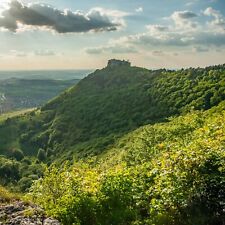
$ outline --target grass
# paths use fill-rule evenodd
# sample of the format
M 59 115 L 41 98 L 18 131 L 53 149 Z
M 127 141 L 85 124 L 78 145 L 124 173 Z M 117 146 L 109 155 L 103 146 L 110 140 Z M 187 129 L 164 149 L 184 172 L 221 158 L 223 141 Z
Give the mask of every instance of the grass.
M 19 200 L 20 198 L 19 194 L 12 193 L 6 189 L 4 187 L 0 186 L 0 205 L 1 203 L 10 202 L 14 200 Z
M 9 118 L 16 117 L 14 116 L 19 116 L 24 114 L 35 110 L 37 108 L 31 108 L 29 109 L 25 109 L 11 112 L 0 114 L 0 122 L 4 121 Z

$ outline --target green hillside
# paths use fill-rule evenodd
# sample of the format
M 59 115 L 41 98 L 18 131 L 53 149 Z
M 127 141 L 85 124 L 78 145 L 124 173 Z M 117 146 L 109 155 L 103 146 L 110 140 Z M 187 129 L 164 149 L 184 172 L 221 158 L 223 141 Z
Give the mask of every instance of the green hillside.
M 168 225 L 172 224 L 177 225 L 222 225 L 225 220 L 224 204 L 225 196 L 225 106 L 225 101 L 217 107 L 205 112 L 196 111 L 180 117 L 170 119 L 170 121 L 153 125 L 147 125 L 140 128 L 119 139 L 112 149 L 111 149 L 97 161 L 93 160 L 86 163 L 75 163 L 71 168 L 67 165 L 59 167 L 54 166 L 46 171 L 44 179 L 39 180 L 32 188 L 31 199 L 42 206 L 50 214 L 60 219 L 64 224 L 97 225 L 111 224 L 116 225 L 125 225 L 129 224 L 136 225 Z
M 87 77 L 80 82 L 76 86 L 46 105 L 41 110 L 41 115 L 53 116 L 45 124 L 45 134 L 41 133 L 40 147 L 44 148 L 49 147 L 53 149 L 72 149 L 73 153 L 79 152 L 83 154 L 94 155 L 101 153 L 106 147 L 114 142 L 116 138 L 143 125 L 166 120 L 169 116 L 187 112 L 191 109 L 201 109 L 206 110 L 216 105 L 223 100 L 225 100 L 225 66 L 210 67 L 205 69 L 191 69 L 176 71 L 168 71 L 164 70 L 152 71 L 136 67 L 120 66 L 121 67 L 111 68 L 107 67 L 97 71 Z M 47 141 L 43 143 L 44 136 Z M 46 127 L 48 127 L 48 131 L 46 133 Z
M 126 66 L 108 67 L 96 71 L 79 82 L 79 83 L 51 101 L 38 110 L 0 122 L 0 154 L 7 163 L 10 160 L 12 168 L 16 167 L 17 174 L 12 180 L 10 175 L 5 179 L 5 183 L 17 181 L 26 178 L 32 181 L 33 173 L 41 175 L 42 168 L 37 166 L 42 162 L 49 164 L 55 161 L 60 163 L 66 160 L 73 162 L 74 159 L 81 159 L 94 156 L 99 156 L 104 153 L 114 145 L 119 138 L 143 125 L 156 123 L 166 121 L 168 117 L 182 114 L 194 109 L 198 109 L 206 110 L 216 105 L 220 102 L 225 99 L 225 66 L 221 65 L 200 69 L 189 69 L 176 71 L 160 70 L 153 71 L 141 68 Z
M 1 184 L 10 187 L 14 187 L 14 190 L 26 192 L 33 182 L 43 176 L 46 167 L 55 162 L 55 166 L 51 167 L 45 172 L 45 176 L 33 185 L 30 198 L 45 208 L 48 213 L 68 225 L 104 225 L 108 224 L 119 225 L 164 225 L 169 224 L 182 225 L 222 225 L 224 221 L 224 163 L 225 75 L 225 65 L 175 71 L 165 70 L 151 70 L 121 65 L 123 66 L 108 67 L 96 71 L 39 109 L 0 121 L 0 172 Z
M 50 102 L 37 111 L 23 118 L 8 121 L 0 127 L 0 133 L 6 128 L 14 134 L 12 135 L 14 144 L 10 141 L 5 144 L 0 141 L 0 152 L 6 153 L 9 147 L 19 147 L 27 154 L 36 156 L 38 149 L 42 148 L 54 157 L 58 158 L 57 154 L 68 152 L 73 156 L 75 152 L 82 156 L 85 155 L 95 155 L 101 153 L 106 147 L 111 145 L 117 138 L 143 125 L 166 120 L 168 116 L 177 115 L 195 109 L 208 109 L 225 99 L 225 65 L 210 67 L 203 69 L 191 69 L 176 71 L 168 71 L 164 70 L 152 71 L 136 67 L 122 66 L 114 68 L 107 67 L 97 71 L 82 80 L 78 84 Z

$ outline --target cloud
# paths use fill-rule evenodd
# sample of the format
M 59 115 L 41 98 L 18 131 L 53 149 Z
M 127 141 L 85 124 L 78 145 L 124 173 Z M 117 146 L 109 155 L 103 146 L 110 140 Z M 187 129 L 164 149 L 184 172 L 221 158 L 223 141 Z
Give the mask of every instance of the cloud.
M 118 19 L 124 15 L 117 13 L 120 11 L 105 11 L 102 9 L 93 9 L 85 14 L 79 11 L 75 12 L 68 10 L 62 11 L 47 5 L 40 4 L 36 4 L 24 5 L 20 2 L 16 0 L 13 0 L 9 5 L 8 9 L 3 10 L 0 19 L 0 26 L 13 32 L 17 32 L 19 28 L 19 24 L 26 25 L 34 27 L 42 27 L 53 30 L 59 33 L 74 33 L 93 31 L 112 31 L 116 30 L 122 25 L 118 23 Z
M 134 53 L 138 53 L 138 50 L 132 46 L 126 45 L 123 46 L 118 44 L 112 45 L 110 44 L 106 46 L 102 46 L 90 48 L 86 48 L 85 51 L 86 53 L 91 54 L 102 54 L 106 53 L 117 54 L 121 54 Z
M 168 30 L 169 28 L 170 27 L 166 26 L 155 24 L 157 25 L 147 25 L 146 27 L 149 31 L 149 32 L 153 34 L 157 34 Z
M 34 52 L 34 55 L 39 56 L 53 56 L 57 54 L 53 51 L 51 50 L 50 50 L 38 50 Z
M 195 21 L 194 23 L 192 20 L 197 17 L 198 17 L 198 15 L 191 11 L 175 11 L 170 17 L 174 22 L 177 27 L 181 27 L 192 28 L 190 29 L 196 28 L 197 25 Z
M 185 6 L 190 7 L 188 6 L 192 6 L 196 4 L 197 1 L 198 3 L 198 0 L 192 0 L 194 1 L 190 1 L 185 4 Z
M 158 57 L 166 55 L 165 54 L 163 51 L 159 50 L 154 50 L 156 51 L 152 51 L 152 55 Z
M 211 15 L 214 17 L 210 24 L 203 20 L 203 18 L 199 18 L 199 21 L 196 27 L 191 27 L 192 19 L 198 17 L 202 16 L 202 14 L 198 15 L 192 12 L 186 11 L 174 12 L 169 18 L 173 21 L 181 21 L 180 23 L 176 22 L 169 25 L 151 24 L 146 26 L 146 32 L 132 35 L 124 36 L 116 40 L 110 40 L 106 45 L 93 48 L 86 49 L 86 52 L 94 54 L 99 54 L 107 52 L 113 53 L 120 50 L 126 52 L 132 51 L 137 52 L 147 53 L 151 52 L 152 55 L 157 56 L 161 56 L 167 52 L 174 52 L 174 50 L 179 51 L 205 52 L 216 47 L 217 48 L 225 48 L 225 30 L 214 26 L 213 28 L 209 26 L 213 21 L 214 23 L 216 17 L 223 18 L 220 12 L 209 9 L 204 14 Z M 159 50 L 159 49 L 163 49 L 163 52 Z
M 27 57 L 27 53 L 23 52 L 24 51 L 10 50 L 10 56 L 17 57 Z
M 195 49 L 202 52 L 206 48 L 200 48 L 201 45 L 206 45 L 220 46 L 225 45 L 225 31 L 217 29 L 209 29 L 207 23 L 203 24 L 193 23 L 191 19 L 198 17 L 197 14 L 190 11 L 176 11 L 169 17 L 174 21 L 175 25 L 166 26 L 157 24 L 157 25 L 147 25 L 148 32 L 142 34 L 132 35 L 122 39 L 126 43 L 143 46 L 152 46 L 150 47 L 158 46 L 162 46 L 173 47 L 198 45 L 199 47 Z M 215 18 L 211 23 L 215 24 L 215 20 L 222 25 L 224 20 L 222 14 L 218 11 L 209 8 L 204 11 L 204 15 L 209 15 Z M 192 29 L 186 29 L 190 27 Z
M 138 8 L 134 10 L 138 13 L 144 12 L 143 11 L 143 7 L 138 7 Z
M 59 56 L 63 53 L 60 54 L 48 49 L 43 50 L 43 49 L 34 51 L 30 52 L 26 52 L 17 50 L 11 50 L 9 51 L 9 55 L 7 56 L 18 57 L 23 57 L 38 56 L 42 57 L 43 56 Z
M 199 46 L 195 46 L 197 47 L 193 47 L 192 50 L 194 52 L 207 52 L 210 50 L 208 48 Z
M 212 8 L 213 7 L 210 7 L 206 8 L 204 12 L 202 13 L 207 16 L 211 16 L 215 18 L 214 19 L 213 22 L 212 20 L 210 24 L 213 26 L 217 26 L 222 28 L 225 29 L 225 18 L 219 11 Z
M 175 20 L 179 19 L 180 20 L 186 20 L 191 19 L 198 16 L 197 15 L 197 14 L 194 13 L 190 11 L 176 11 L 172 14 L 172 18 Z
M 108 44 L 108 45 L 101 46 L 94 48 L 89 48 L 85 50 L 89 54 L 115 53 L 130 53 L 147 52 L 151 49 L 154 56 L 162 56 L 164 52 L 160 52 L 156 49 L 162 47 L 164 48 L 174 50 L 175 47 L 178 52 L 179 48 L 182 52 L 186 49 L 190 49 L 195 52 L 200 52 L 207 51 L 208 47 L 225 47 L 225 32 L 215 32 L 201 30 L 201 31 L 197 30 L 190 32 L 182 31 L 174 29 L 174 30 L 163 31 L 162 34 L 158 34 L 150 32 L 122 37 L 118 40 L 115 41 L 115 45 Z M 196 45 L 198 47 L 192 47 Z
M 141 46 L 144 48 L 149 47 L 163 46 L 166 47 L 182 47 L 196 45 L 207 45 L 220 46 L 225 45 L 225 32 L 215 32 L 201 30 L 201 31 L 197 30 L 197 31 L 190 32 L 175 30 L 169 31 L 161 35 L 155 35 L 151 33 L 147 33 L 128 36 L 120 40 L 126 44 L 131 44 Z

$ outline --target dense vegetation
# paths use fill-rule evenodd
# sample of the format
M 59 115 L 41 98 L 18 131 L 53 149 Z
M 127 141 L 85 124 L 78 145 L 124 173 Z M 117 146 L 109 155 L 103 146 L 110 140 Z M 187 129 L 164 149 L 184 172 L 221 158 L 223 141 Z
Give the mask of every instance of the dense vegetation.
M 21 109 L 32 108 L 41 106 L 67 88 L 73 85 L 80 80 L 60 80 L 38 79 L 20 79 L 13 78 L 9 79 L 0 81 L 0 113 Z
M 64 152 L 78 153 L 83 157 L 85 155 L 95 155 L 100 153 L 118 137 L 143 125 L 165 120 L 169 116 L 179 114 L 187 111 L 192 108 L 197 109 L 208 109 L 225 99 L 225 66 L 220 66 L 210 67 L 203 69 L 191 69 L 176 71 L 168 71 L 164 70 L 152 71 L 140 68 L 123 66 L 116 68 L 105 68 L 97 71 L 82 80 L 78 84 L 50 102 L 41 108 L 41 111 L 37 111 L 23 118 L 8 121 L 0 127 L 0 133 L 7 127 L 13 134 L 14 143 L 13 146 L 6 146 L 2 142 L 0 148 L 0 152 L 7 151 L 9 147 L 17 147 L 27 154 L 36 155 L 40 147 L 50 154 L 54 158 L 58 158 L 57 154 L 62 155 L 62 149 Z M 12 143 L 7 141 L 7 145 Z
M 204 68 L 190 69 L 176 71 L 160 70 L 152 71 L 142 68 L 123 66 L 112 68 L 107 67 L 96 71 L 39 109 L 28 113 L 4 120 L 0 120 L 0 180 L 3 185 L 15 186 L 22 191 L 27 191 L 33 180 L 38 180 L 32 187 L 32 191 L 29 196 L 37 203 L 43 206 L 49 214 L 58 217 L 64 224 L 89 225 L 103 225 L 107 224 L 118 225 L 154 225 L 169 225 L 173 224 L 178 225 L 222 225 L 224 221 L 224 210 L 225 154 L 224 150 L 225 138 L 224 134 L 225 104 L 225 65 Z M 45 167 L 47 168 L 43 179 L 41 179 Z M 64 161 L 68 161 L 65 165 L 61 166 Z
M 225 220 L 224 204 L 225 198 L 225 123 L 225 102 L 219 106 L 207 112 L 193 112 L 187 115 L 172 119 L 168 122 L 154 125 L 147 125 L 129 134 L 119 141 L 116 146 L 112 149 L 98 162 L 94 161 L 88 163 L 77 163 L 70 167 L 66 166 L 59 168 L 53 166 L 46 171 L 44 178 L 36 182 L 32 189 L 31 195 L 34 201 L 43 206 L 48 213 L 58 218 L 65 224 L 93 225 L 101 224 L 124 225 L 128 224 L 159 225 L 173 224 L 182 225 L 222 225 Z

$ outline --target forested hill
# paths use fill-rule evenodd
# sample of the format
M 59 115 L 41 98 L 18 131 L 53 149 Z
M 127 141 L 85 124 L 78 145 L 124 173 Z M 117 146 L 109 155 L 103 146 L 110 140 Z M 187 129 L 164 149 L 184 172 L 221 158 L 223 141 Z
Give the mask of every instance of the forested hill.
M 114 141 L 115 137 L 122 135 L 143 125 L 165 120 L 170 116 L 186 112 L 192 109 L 209 109 L 225 99 L 225 66 L 220 66 L 210 67 L 203 69 L 191 69 L 176 71 L 172 71 L 162 70 L 152 71 L 141 68 L 125 66 L 120 66 L 113 68 L 107 67 L 101 70 L 96 71 L 80 82 L 74 87 L 44 106 L 41 110 L 42 115 L 52 116 L 45 127 L 45 137 L 41 140 L 41 147 L 46 148 L 46 143 L 42 142 L 44 139 L 48 140 L 47 146 L 54 149 L 56 145 L 60 144 L 60 148 L 67 149 L 71 147 L 75 150 L 79 150 L 82 154 L 87 153 L 99 154 L 106 146 Z
M 11 119 L 0 126 L 0 135 L 6 129 L 13 134 L 5 140 L 0 139 L 0 152 L 6 154 L 11 148 L 18 148 L 29 155 L 37 155 L 38 149 L 42 148 L 53 158 L 58 158 L 67 152 L 70 159 L 75 153 L 82 157 L 85 155 L 95 155 L 100 153 L 116 140 L 120 136 L 143 125 L 165 120 L 170 116 L 177 115 L 195 109 L 199 109 L 206 110 L 216 105 L 220 102 L 225 99 L 225 65 L 194 69 L 192 68 L 178 71 L 158 70 L 153 71 L 141 68 L 121 65 L 123 66 L 108 67 L 96 71 L 82 80 L 76 85 L 42 107 L 40 111 L 36 111 L 28 115 L 15 119 Z

